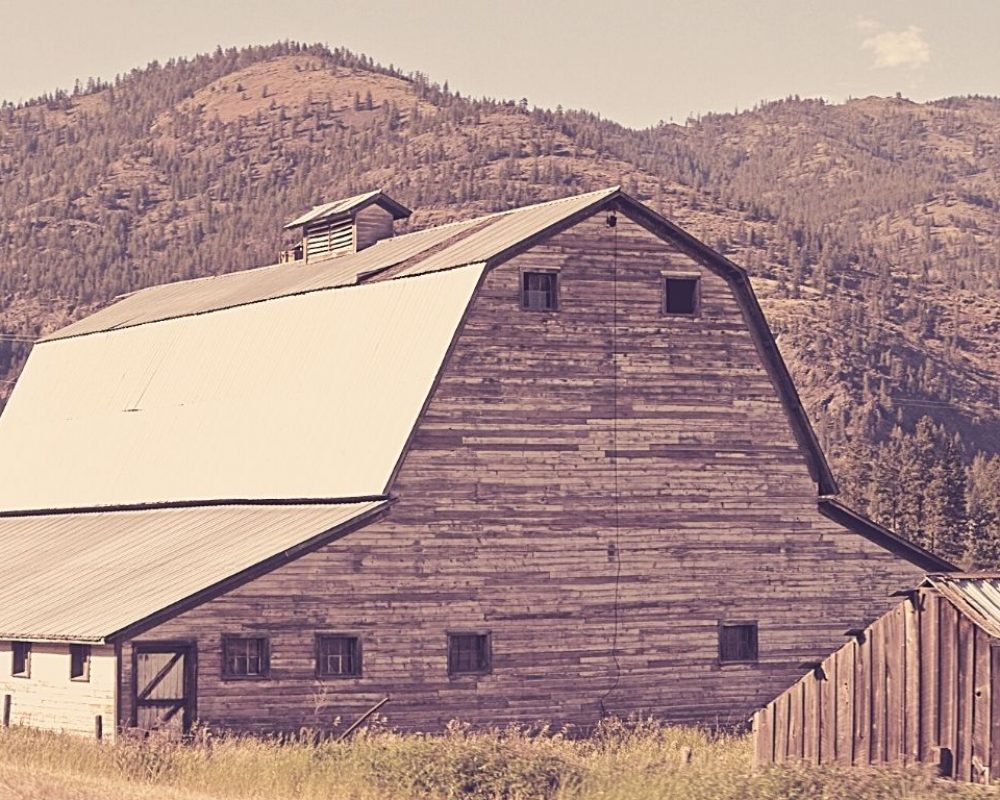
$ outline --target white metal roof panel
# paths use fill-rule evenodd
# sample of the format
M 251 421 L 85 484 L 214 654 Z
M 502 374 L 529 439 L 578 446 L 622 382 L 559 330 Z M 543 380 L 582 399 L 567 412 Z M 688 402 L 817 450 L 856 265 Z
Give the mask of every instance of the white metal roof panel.
M 378 501 L 327 505 L 228 506 L 9 517 L 0 517 L 0 639 L 99 641 L 228 578 L 356 520 L 360 521 L 386 504 Z
M 483 264 L 420 277 L 304 294 L 119 330 L 41 343 L 34 348 L 0 420 L 0 510 L 84 508 L 178 501 L 300 499 L 367 497 L 383 493 L 440 368 L 482 272 Z

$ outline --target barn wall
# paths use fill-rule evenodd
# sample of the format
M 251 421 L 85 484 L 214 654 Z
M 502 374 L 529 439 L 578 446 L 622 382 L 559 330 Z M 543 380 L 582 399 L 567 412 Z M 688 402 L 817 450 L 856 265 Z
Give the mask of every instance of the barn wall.
M 392 214 L 377 205 L 372 205 L 359 211 L 355 216 L 355 248 L 359 251 L 365 249 L 378 241 L 393 235 L 394 220 Z
M 540 720 L 592 724 L 602 713 L 650 712 L 676 722 L 738 723 L 798 678 L 802 661 L 820 659 L 843 643 L 843 630 L 868 623 L 890 606 L 889 592 L 914 584 L 921 571 L 818 513 L 815 484 L 728 284 L 623 216 L 612 230 L 601 213 L 488 273 L 391 491 L 400 499 L 386 519 L 143 635 L 147 638 L 197 638 L 199 645 L 199 714 L 211 722 L 254 728 L 328 724 L 336 715 L 352 719 L 387 693 L 389 722 L 404 727 L 435 727 L 457 717 L 484 724 Z M 266 682 L 219 681 L 219 635 L 245 629 L 272 635 L 272 679 Z M 313 634 L 321 630 L 359 632 L 364 640 L 364 678 L 320 683 L 312 678 Z M 494 673 L 477 679 L 447 677 L 446 631 L 463 629 L 492 632 Z M 662 316 L 662 271 L 674 269 L 702 274 L 701 316 L 693 319 Z M 758 665 L 718 665 L 719 621 L 758 621 L 761 657 Z M 540 267 L 560 269 L 560 310 L 556 314 L 520 311 L 520 270 Z
M 992 638 L 933 590 L 925 590 L 915 599 L 898 604 L 867 629 L 864 636 L 850 642 L 823 661 L 820 669 L 807 675 L 757 713 L 754 718 L 755 762 L 761 766 L 804 759 L 815 764 L 869 765 L 874 764 L 904 765 L 922 762 L 945 766 L 945 774 L 963 781 L 985 782 L 1000 773 L 1000 739 L 994 744 L 992 732 L 1000 723 L 1000 697 L 995 697 L 992 678 L 996 651 Z M 942 761 L 940 748 L 950 754 Z
M 95 736 L 95 716 L 103 717 L 104 736 L 113 737 L 117 726 L 115 706 L 116 676 L 116 658 L 114 648 L 93 646 L 91 654 L 90 681 L 74 681 L 70 679 L 69 645 L 52 643 L 33 643 L 29 678 L 12 677 L 12 646 L 10 642 L 0 642 L 0 701 L 3 695 L 11 695 L 11 724 Z

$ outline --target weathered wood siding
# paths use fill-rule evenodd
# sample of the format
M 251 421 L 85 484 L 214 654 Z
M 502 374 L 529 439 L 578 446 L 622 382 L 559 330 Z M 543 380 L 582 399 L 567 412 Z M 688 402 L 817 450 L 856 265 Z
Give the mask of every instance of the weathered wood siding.
M 394 220 L 390 213 L 377 205 L 372 205 L 359 211 L 355 216 L 355 249 L 359 251 L 364 249 L 382 239 L 391 237 L 393 233 Z
M 755 759 L 758 767 L 802 759 L 817 764 L 902 765 L 924 762 L 944 767 L 944 775 L 965 781 L 986 782 L 1000 774 L 1000 747 L 995 732 L 1000 726 L 1000 712 L 994 687 L 998 649 L 991 637 L 931 588 L 895 606 L 864 631 L 864 635 L 849 642 L 754 715 Z M 800 703 L 800 697 L 821 695 L 843 685 L 845 701 L 835 707 Z
M 728 284 L 623 216 L 609 229 L 602 212 L 488 273 L 391 489 L 399 500 L 386 519 L 144 634 L 142 639 L 197 639 L 199 650 L 199 717 L 209 722 L 258 729 L 328 724 L 334 717 L 354 718 L 387 693 L 393 699 L 383 710 L 393 725 L 430 729 L 456 717 L 483 724 L 539 720 L 591 724 L 603 713 L 649 712 L 677 722 L 738 723 L 797 679 L 802 661 L 820 659 L 842 644 L 845 629 L 867 624 L 890 606 L 889 592 L 915 584 L 920 570 L 818 513 L 816 485 Z M 220 634 L 256 630 L 272 636 L 270 681 L 220 681 Z M 364 677 L 320 682 L 313 677 L 313 634 L 318 631 L 357 632 L 364 641 Z M 493 643 L 493 674 L 477 678 L 447 677 L 446 631 L 490 631 Z M 702 274 L 701 314 L 696 318 L 662 316 L 662 271 L 674 269 Z M 719 666 L 718 623 L 723 620 L 759 623 L 760 663 Z M 560 270 L 560 310 L 556 313 L 520 311 L 520 272 L 531 267 Z
M 116 657 L 114 647 L 92 647 L 89 681 L 70 680 L 70 657 L 68 644 L 34 643 L 32 647 L 29 677 L 12 677 L 12 646 L 10 642 L 0 642 L 0 702 L 5 695 L 10 695 L 11 724 L 91 736 L 95 736 L 95 717 L 102 716 L 103 733 L 106 738 L 113 737 L 117 728 L 116 707 Z

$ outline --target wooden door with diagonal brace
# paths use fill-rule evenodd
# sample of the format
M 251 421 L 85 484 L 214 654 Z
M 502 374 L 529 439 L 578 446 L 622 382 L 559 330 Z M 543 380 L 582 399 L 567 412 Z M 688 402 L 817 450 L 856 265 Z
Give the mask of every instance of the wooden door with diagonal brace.
M 188 732 L 195 718 L 196 708 L 196 649 L 192 643 L 162 642 L 135 643 L 133 650 L 133 725 L 141 730 L 148 731 L 158 730 L 179 735 Z

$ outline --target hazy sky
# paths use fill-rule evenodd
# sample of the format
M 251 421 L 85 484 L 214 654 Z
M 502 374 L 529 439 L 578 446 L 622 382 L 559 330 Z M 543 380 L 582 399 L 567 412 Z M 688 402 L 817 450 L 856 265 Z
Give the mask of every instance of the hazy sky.
M 690 114 L 748 108 L 758 101 L 796 94 L 834 99 L 900 92 L 915 101 L 968 93 L 1000 95 L 1000 0 L 658 0 L 591 0 L 587 2 L 396 0 L 239 0 L 84 0 L 51 2 L 0 0 L 0 98 L 16 102 L 91 76 L 108 78 L 153 60 L 195 54 L 223 46 L 267 43 L 285 39 L 341 45 L 410 71 L 420 71 L 466 94 L 529 100 L 532 105 L 586 108 L 628 125 L 644 127 L 665 119 L 681 122 Z

